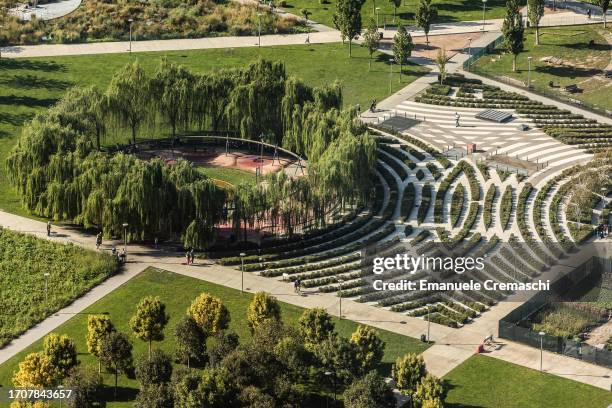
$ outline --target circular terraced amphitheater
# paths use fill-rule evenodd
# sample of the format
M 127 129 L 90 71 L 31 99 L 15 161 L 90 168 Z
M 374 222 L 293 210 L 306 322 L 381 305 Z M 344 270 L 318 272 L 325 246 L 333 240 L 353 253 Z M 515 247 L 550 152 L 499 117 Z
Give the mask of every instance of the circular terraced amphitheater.
M 350 209 L 343 213 L 341 221 L 325 228 L 283 240 L 265 239 L 258 249 L 247 251 L 241 260 L 238 251 L 215 254 L 219 263 L 239 268 L 242 259 L 245 271 L 274 279 L 293 281 L 299 279 L 306 290 L 330 293 L 413 317 L 458 328 L 475 319 L 501 301 L 516 299 L 518 295 L 508 290 L 452 291 L 378 291 L 372 286 L 374 257 L 389 257 L 406 253 L 412 256 L 481 257 L 486 258 L 484 270 L 462 274 L 441 270 L 429 270 L 412 274 L 399 269 L 385 272 L 385 282 L 417 281 L 427 276 L 430 281 L 444 282 L 493 281 L 511 283 L 528 283 L 536 280 L 555 279 L 555 266 L 578 254 L 594 239 L 594 228 L 600 223 L 609 224 L 612 204 L 612 156 L 610 152 L 612 127 L 527 100 L 523 97 L 455 76 L 448 81 L 450 86 L 434 85 L 413 101 L 407 101 L 369 125 L 379 144 L 374 189 L 370 207 Z M 474 116 L 485 108 L 499 109 L 515 116 L 510 123 L 483 122 Z M 475 144 L 476 150 L 468 155 L 467 144 Z M 460 114 L 460 126 L 456 127 L 455 114 Z

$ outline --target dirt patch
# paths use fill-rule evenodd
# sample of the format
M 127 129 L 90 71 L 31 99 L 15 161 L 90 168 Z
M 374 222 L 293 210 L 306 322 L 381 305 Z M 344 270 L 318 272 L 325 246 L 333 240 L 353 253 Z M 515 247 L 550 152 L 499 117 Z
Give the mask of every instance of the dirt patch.
M 608 341 L 612 336 L 612 319 L 605 324 L 595 328 L 589 333 L 589 337 L 584 342 L 592 346 L 600 346 Z
M 435 59 L 439 49 L 445 48 L 447 58 L 451 58 L 460 51 L 467 50 L 470 42 L 467 38 L 471 38 L 472 43 L 482 36 L 482 33 L 476 32 L 471 33 L 440 35 L 429 36 L 429 44 L 427 44 L 424 36 L 413 37 L 413 41 L 415 46 L 412 52 L 412 57 L 421 58 Z M 381 42 L 381 48 L 386 49 L 391 49 L 392 43 L 392 39 L 386 38 Z

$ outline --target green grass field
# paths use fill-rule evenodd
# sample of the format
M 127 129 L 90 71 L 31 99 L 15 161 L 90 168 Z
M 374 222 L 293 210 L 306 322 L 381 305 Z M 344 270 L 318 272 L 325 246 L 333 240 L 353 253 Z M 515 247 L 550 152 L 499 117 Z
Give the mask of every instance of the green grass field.
M 246 311 L 252 295 L 218 285 L 172 273 L 155 269 L 148 269 L 61 326 L 55 332 L 68 335 L 76 341 L 80 363 L 97 367 L 97 360 L 86 352 L 87 313 L 99 313 L 108 312 L 117 329 L 130 335 L 134 345 L 134 357 L 147 351 L 147 344 L 131 335 L 128 322 L 139 300 L 146 295 L 161 296 L 171 320 L 165 330 L 165 340 L 153 345 L 171 353 L 174 348 L 173 327 L 184 313 L 194 298 L 202 292 L 207 292 L 221 298 L 231 314 L 230 330 L 235 331 L 244 342 L 250 335 L 246 321 Z M 386 342 L 385 356 L 379 369 L 388 376 L 392 362 L 399 356 L 409 352 L 423 352 L 428 346 L 415 339 L 378 329 L 381 338 Z M 22 352 L 0 366 L 0 385 L 4 387 L 11 386 L 11 378 L 20 361 L 29 353 L 41 350 L 43 341 L 37 341 Z M 138 386 L 137 381 L 128 379 L 124 376 L 119 377 L 120 394 L 117 401 L 109 401 L 108 407 L 131 407 L 129 400 L 134 399 Z M 284 323 L 295 324 L 304 309 L 285 303 L 281 303 Z M 338 333 L 348 337 L 357 328 L 357 323 L 347 320 L 333 319 Z M 113 384 L 114 378 L 109 372 L 104 377 L 105 384 Z M 113 395 L 109 388 L 108 396 Z
M 389 94 L 389 72 L 388 59 L 379 53 L 369 73 L 367 51 L 359 47 L 353 47 L 353 58 L 348 59 L 347 47 L 337 43 L 322 45 L 200 50 L 172 52 L 69 56 L 63 57 L 28 59 L 0 59 L 0 192 L 0 209 L 22 215 L 27 215 L 21 207 L 18 197 L 8 182 L 4 164 L 4 160 L 14 143 L 22 125 L 36 113 L 51 106 L 67 89 L 73 86 L 93 84 L 105 88 L 115 71 L 127 63 L 136 59 L 151 73 L 164 55 L 172 62 L 180 63 L 195 72 L 203 72 L 228 67 L 240 67 L 260 57 L 284 61 L 289 75 L 297 76 L 311 85 L 321 85 L 340 80 L 343 85 L 344 107 L 359 103 L 365 106 L 374 98 L 380 100 Z M 394 78 L 392 82 L 393 92 L 398 90 L 424 73 L 425 69 L 418 65 L 405 66 L 401 84 Z M 150 137 L 150 133 L 142 136 Z
M 414 25 L 414 14 L 419 0 L 404 0 L 398 9 L 395 18 L 393 2 L 385 0 L 366 0 L 362 8 L 362 23 L 365 27 L 371 19 L 376 20 L 376 7 L 380 8 L 378 15 L 378 23 L 381 28 L 385 24 L 395 25 L 399 22 L 405 25 Z M 434 23 L 465 21 L 482 21 L 483 5 L 481 0 L 432 0 L 438 9 L 438 17 Z M 332 18 L 336 5 L 336 0 L 328 0 L 323 4 L 318 0 L 287 0 L 287 6 L 282 8 L 289 12 L 301 16 L 301 10 L 306 9 L 310 12 L 309 19 L 333 28 Z M 505 14 L 505 0 L 488 0 L 486 7 L 486 19 L 503 18 Z
M 236 185 L 242 182 L 247 182 L 255 179 L 255 174 L 251 172 L 239 169 L 219 167 L 199 167 L 200 171 L 209 177 L 220 180 L 225 181 L 233 185 Z
M 485 356 L 475 355 L 447 374 L 444 379 L 450 389 L 444 407 L 453 408 L 538 408 L 544 407 L 567 408 L 604 408 L 612 403 L 612 395 L 609 391 L 534 370 Z
M 605 32 L 602 25 L 597 25 L 544 28 L 540 30 L 540 46 L 535 45 L 535 30 L 527 30 L 524 44 L 526 50 L 519 55 L 517 61 L 517 72 L 512 72 L 512 59 L 510 54 L 504 55 L 498 52 L 492 55 L 486 55 L 476 61 L 473 67 L 473 71 L 483 73 L 490 76 L 507 77 L 519 80 L 526 84 L 528 80 L 528 57 L 532 56 L 531 81 L 536 90 L 561 94 L 560 88 L 572 84 L 577 84 L 584 92 L 569 94 L 569 97 L 583 101 L 602 109 L 612 109 L 612 99 L 609 91 L 604 90 L 612 85 L 612 79 L 601 76 L 601 70 L 610 68 L 612 47 L 608 43 L 603 35 Z M 540 59 L 551 56 L 563 59 L 563 65 L 553 65 Z M 554 82 L 555 88 L 548 87 L 550 80 Z M 596 44 L 592 47 L 587 46 L 592 39 Z M 610 25 L 607 29 L 608 35 L 612 33 Z

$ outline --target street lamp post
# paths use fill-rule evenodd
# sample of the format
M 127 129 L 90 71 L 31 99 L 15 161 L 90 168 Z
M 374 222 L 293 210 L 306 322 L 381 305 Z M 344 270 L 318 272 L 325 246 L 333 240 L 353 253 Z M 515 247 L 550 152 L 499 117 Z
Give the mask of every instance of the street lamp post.
M 376 7 L 375 9 L 376 13 L 376 26 L 378 30 L 379 27 L 379 17 L 380 7 Z
M 245 253 L 241 253 L 239 254 L 241 261 L 241 293 L 245 292 L 244 291 L 244 258 L 246 255 Z
M 527 88 L 530 89 L 531 87 L 531 83 L 530 76 L 531 66 L 532 56 L 528 56 L 528 71 Z
M 429 343 L 430 339 L 430 307 L 433 305 L 429 304 L 428 304 L 426 305 L 427 309 L 427 319 L 428 323 L 427 330 L 427 343 Z
M 342 319 L 342 306 L 343 288 L 343 279 L 341 278 L 338 279 L 340 285 L 339 286 L 340 291 L 339 292 L 339 318 Z
M 469 41 L 468 50 L 468 71 L 470 70 L 471 66 L 471 41 L 472 41 L 471 37 L 468 37 L 468 43 Z
M 258 12 L 257 14 L 258 18 L 258 47 L 262 46 L 261 45 L 261 15 L 263 14 Z
M 127 244 L 127 228 L 129 224 L 128 223 L 124 223 L 122 224 L 124 231 L 124 252 L 126 252 Z
M 540 372 L 544 371 L 543 370 L 543 338 L 545 334 L 546 333 L 542 331 L 538 333 L 540 337 Z
M 129 24 L 129 51 L 131 54 L 132 50 L 132 24 L 134 20 L 131 18 L 128 20 Z
M 394 59 L 392 58 L 390 60 L 389 58 L 390 68 L 389 85 L 389 92 L 391 95 L 392 91 L 392 75 L 393 71 L 392 70 Z
M 44 273 L 45 283 L 45 300 L 47 303 L 48 299 L 48 279 L 50 275 L 50 273 Z
M 486 21 L 485 17 L 485 13 L 487 0 L 482 0 L 483 6 L 483 22 L 482 31 L 486 30 L 485 29 L 485 21 Z

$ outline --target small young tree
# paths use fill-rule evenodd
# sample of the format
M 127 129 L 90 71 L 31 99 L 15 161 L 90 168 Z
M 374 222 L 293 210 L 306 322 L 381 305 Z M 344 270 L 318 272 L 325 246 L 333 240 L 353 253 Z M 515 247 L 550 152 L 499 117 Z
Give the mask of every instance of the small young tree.
M 174 332 L 176 343 L 176 356 L 178 361 L 182 363 L 186 363 L 189 368 L 191 360 L 201 361 L 205 358 L 206 348 L 206 337 L 203 332 L 195 321 L 191 316 L 187 315 L 181 318 L 175 327 Z
M 230 316 L 228 311 L 221 301 L 221 300 L 206 293 L 202 293 L 195 299 L 187 310 L 187 314 L 193 318 L 200 328 L 206 337 L 216 334 L 227 328 L 230 320 Z
M 367 374 L 362 378 L 355 381 L 344 391 L 344 404 L 345 408 L 394 408 L 397 404 L 392 390 L 380 375 L 374 371 Z
M 162 351 L 155 348 L 149 356 L 140 356 L 136 363 L 135 370 L 135 374 L 140 384 L 141 390 L 152 385 L 156 385 L 169 382 L 172 375 L 172 363 L 170 358 Z
M 61 336 L 55 333 L 50 333 L 44 338 L 43 345 L 43 354 L 49 357 L 51 363 L 55 368 L 59 378 L 62 379 L 68 375 L 69 370 L 78 365 L 76 345 L 68 336 L 62 335 Z
M 113 325 L 108 315 L 88 315 L 87 345 L 89 353 L 95 356 L 99 359 L 101 342 L 103 337 L 109 334 L 115 330 Z M 98 372 L 101 373 L 101 364 L 99 360 Z
M 417 26 L 422 28 L 426 36 L 426 43 L 429 44 L 428 38 L 428 34 L 430 30 L 431 23 L 437 18 L 437 10 L 436 6 L 432 5 L 430 0 L 419 0 L 415 13 L 415 21 Z
M 444 401 L 446 393 L 442 382 L 436 377 L 430 374 L 426 374 L 417 385 L 415 394 L 413 396 L 417 406 L 424 406 L 426 401 L 440 401 L 440 402 Z
M 154 384 L 141 388 L 134 402 L 134 408 L 175 408 L 172 388 L 166 383 L 161 384 Z
M 50 358 L 46 355 L 42 353 L 32 353 L 27 355 L 23 361 L 19 363 L 19 368 L 14 374 L 12 380 L 14 387 L 33 388 L 41 388 L 50 387 L 56 384 L 58 377 L 56 369 L 53 365 Z
M 102 390 L 102 377 L 94 369 L 87 367 L 75 367 L 70 372 L 65 384 L 66 388 L 73 390 L 73 397 L 68 400 L 68 406 L 72 408 L 92 408 L 97 407 L 100 399 L 100 393 Z
M 224 358 L 234 351 L 238 347 L 239 343 L 239 339 L 238 335 L 232 332 L 226 333 L 221 332 L 214 336 L 214 341 L 210 347 L 208 354 L 209 363 L 211 366 L 215 366 L 219 365 Z
M 273 319 L 274 320 L 281 321 L 281 313 L 280 306 L 276 298 L 264 292 L 257 292 L 250 303 L 247 312 L 247 319 L 249 327 L 252 331 L 260 325 L 264 321 Z
M 595 0 L 595 4 L 602 8 L 602 12 L 603 22 L 604 30 L 606 27 L 607 20 L 606 18 L 607 12 L 609 8 L 610 0 Z
M 399 24 L 397 31 L 394 37 L 393 52 L 395 60 L 399 65 L 399 81 L 401 82 L 402 67 L 404 62 L 409 58 L 414 47 L 411 35 L 407 31 L 403 25 Z
M 503 22 L 502 31 L 504 38 L 504 46 L 507 52 L 511 53 L 513 56 L 513 66 L 512 70 L 516 72 L 516 60 L 517 56 L 523 49 L 523 40 L 524 30 L 523 21 L 519 9 L 519 5 L 517 0 L 508 0 L 506 4 L 507 8 L 506 15 Z
M 165 304 L 160 301 L 159 297 L 147 296 L 142 299 L 137 306 L 136 311 L 130 320 L 130 326 L 136 336 L 140 339 L 148 342 L 149 356 L 151 353 L 151 344 L 153 340 L 160 341 L 164 338 L 163 330 L 169 318 L 165 310 Z
M 301 13 L 303 17 L 306 22 L 308 21 L 308 17 L 311 13 L 310 11 L 304 8 L 300 10 L 300 14 Z
M 412 353 L 408 353 L 402 357 L 398 357 L 392 368 L 392 378 L 397 382 L 397 388 L 401 391 L 411 395 L 416 391 L 416 388 L 422 378 L 426 373 L 425 364 L 422 356 Z
M 352 54 L 352 41 L 361 33 L 361 8 L 365 0 L 338 0 L 336 4 L 336 10 L 332 18 L 335 27 L 340 31 L 343 41 L 347 39 L 349 43 L 349 58 Z
M 436 66 L 438 67 L 440 83 L 442 85 L 447 76 L 446 65 L 447 61 L 448 61 L 445 48 L 444 47 L 440 49 L 439 48 L 435 59 Z
M 374 20 L 370 19 L 367 29 L 363 35 L 363 39 L 362 46 L 367 48 L 369 56 L 369 70 L 371 70 L 371 65 L 372 59 L 374 52 L 378 49 L 380 41 L 379 33 Z
M 299 320 L 300 333 L 303 337 L 305 345 L 311 348 L 315 348 L 319 344 L 326 339 L 334 335 L 334 324 L 329 314 L 322 308 L 314 308 L 312 309 L 308 309 L 303 312 Z
M 531 25 L 535 27 L 536 32 L 535 39 L 535 45 L 539 45 L 539 23 L 544 14 L 545 0 L 528 0 L 527 4 L 528 6 L 528 17 Z
M 105 336 L 102 340 L 100 348 L 100 358 L 105 365 L 113 368 L 115 380 L 114 393 L 115 397 L 117 394 L 117 385 L 119 372 L 127 373 L 133 367 L 132 352 L 132 345 L 127 336 L 120 332 L 115 331 Z
M 350 340 L 356 347 L 356 355 L 361 373 L 366 373 L 376 368 L 382 359 L 384 353 L 385 343 L 380 338 L 375 330 L 369 326 L 359 325 L 356 331 L 352 335 Z
M 318 366 L 321 372 L 332 372 L 334 382 L 345 385 L 349 384 L 357 376 L 359 364 L 357 360 L 357 351 L 355 345 L 342 336 L 333 336 L 320 343 L 314 351 L 315 356 L 318 362 Z

